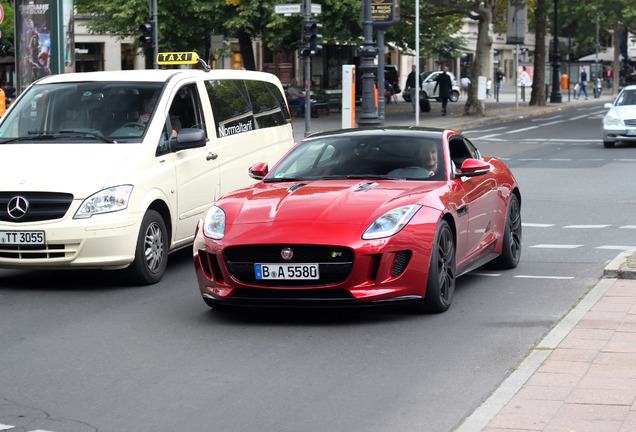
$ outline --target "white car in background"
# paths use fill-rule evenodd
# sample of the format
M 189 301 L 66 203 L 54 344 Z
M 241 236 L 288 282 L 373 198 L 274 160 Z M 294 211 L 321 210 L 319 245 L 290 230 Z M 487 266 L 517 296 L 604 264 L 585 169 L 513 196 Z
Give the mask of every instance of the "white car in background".
M 420 104 L 423 100 L 430 99 L 434 99 L 440 102 L 439 93 L 439 87 L 436 91 L 435 86 L 437 82 L 437 78 L 443 71 L 433 71 L 431 72 L 424 72 L 420 74 L 421 78 L 420 91 Z M 451 102 L 457 102 L 460 95 L 460 90 L 457 79 L 452 72 L 446 72 L 451 76 L 452 87 L 450 99 Z M 411 101 L 410 94 L 410 88 L 408 88 L 403 91 L 403 97 L 405 101 L 409 102 Z
M 605 104 L 605 108 L 609 109 L 603 120 L 603 142 L 605 148 L 613 148 L 617 142 L 623 141 L 628 142 L 636 142 L 636 85 L 631 85 L 622 89 L 614 102 Z

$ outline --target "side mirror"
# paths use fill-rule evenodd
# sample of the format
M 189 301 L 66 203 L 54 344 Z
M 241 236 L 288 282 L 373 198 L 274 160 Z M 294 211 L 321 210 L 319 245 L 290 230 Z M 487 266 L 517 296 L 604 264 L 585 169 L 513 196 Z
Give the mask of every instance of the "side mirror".
M 611 103 L 605 103 L 604 106 L 605 109 L 609 109 L 614 105 Z
M 205 133 L 202 129 L 188 128 L 184 128 L 178 131 L 177 137 L 170 137 L 170 146 L 172 151 L 176 152 L 182 150 L 194 148 L 203 147 L 206 145 L 206 138 Z
M 266 162 L 261 162 L 256 164 L 249 168 L 248 172 L 250 177 L 257 180 L 262 180 L 268 173 L 269 172 L 268 165 Z
M 490 165 L 482 160 L 474 159 L 467 159 L 463 161 L 463 162 L 459 172 L 455 174 L 455 178 L 464 177 L 472 177 L 484 175 L 490 172 Z

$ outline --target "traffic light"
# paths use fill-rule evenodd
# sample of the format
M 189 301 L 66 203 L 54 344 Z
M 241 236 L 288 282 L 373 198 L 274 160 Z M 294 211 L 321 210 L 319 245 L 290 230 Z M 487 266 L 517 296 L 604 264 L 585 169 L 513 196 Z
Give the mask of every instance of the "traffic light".
M 139 39 L 142 44 L 147 45 L 151 45 L 153 41 L 153 31 L 154 27 L 152 21 L 149 21 L 144 23 L 140 26 L 140 30 L 142 34 Z
M 317 23 L 312 20 L 303 21 L 303 31 L 302 44 L 300 50 L 302 56 L 315 55 L 319 53 L 322 48 L 323 47 L 316 42 L 323 37 L 317 32 L 322 28 L 322 24 Z

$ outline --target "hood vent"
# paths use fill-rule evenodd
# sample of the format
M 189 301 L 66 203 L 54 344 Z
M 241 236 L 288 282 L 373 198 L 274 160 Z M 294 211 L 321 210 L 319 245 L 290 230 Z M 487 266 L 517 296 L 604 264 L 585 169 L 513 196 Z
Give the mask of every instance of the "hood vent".
M 362 192 L 370 189 L 375 187 L 379 185 L 379 183 L 375 182 L 368 182 L 370 183 L 365 183 L 358 186 L 354 191 L 355 192 Z
M 307 185 L 308 184 L 303 183 L 299 183 L 299 184 L 294 185 L 287 189 L 288 194 L 289 193 L 292 193 L 303 187 Z

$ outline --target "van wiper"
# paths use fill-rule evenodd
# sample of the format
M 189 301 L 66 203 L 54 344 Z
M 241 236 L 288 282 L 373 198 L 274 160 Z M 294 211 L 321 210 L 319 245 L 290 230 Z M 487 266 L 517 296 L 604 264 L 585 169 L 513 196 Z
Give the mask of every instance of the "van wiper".
M 54 134 L 69 135 L 90 136 L 98 139 L 104 142 L 109 143 L 117 143 L 116 141 L 108 139 L 101 134 L 94 132 L 89 131 L 75 130 L 66 129 L 58 131 L 41 131 L 43 132 L 35 131 L 30 131 L 27 133 L 31 134 L 32 132 L 36 133 L 47 134 L 56 135 Z

